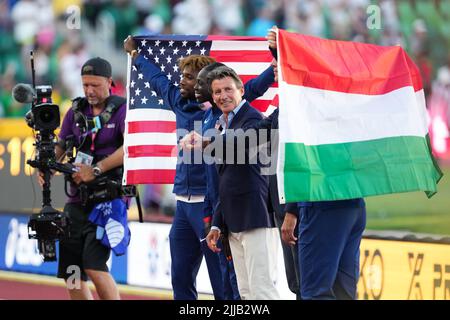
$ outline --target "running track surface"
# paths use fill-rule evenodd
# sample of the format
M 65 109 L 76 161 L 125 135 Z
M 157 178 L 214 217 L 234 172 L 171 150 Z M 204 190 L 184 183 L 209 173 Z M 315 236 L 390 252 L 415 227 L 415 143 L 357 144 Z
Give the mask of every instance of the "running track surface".
M 4 271 L 0 271 L 0 300 L 69 300 L 63 280 L 48 276 Z M 173 299 L 173 295 L 172 291 L 149 288 L 136 287 L 125 285 L 118 285 L 122 300 L 166 300 Z M 210 295 L 199 295 L 199 299 L 210 299 Z M 99 299 L 94 290 L 92 290 L 95 298 Z

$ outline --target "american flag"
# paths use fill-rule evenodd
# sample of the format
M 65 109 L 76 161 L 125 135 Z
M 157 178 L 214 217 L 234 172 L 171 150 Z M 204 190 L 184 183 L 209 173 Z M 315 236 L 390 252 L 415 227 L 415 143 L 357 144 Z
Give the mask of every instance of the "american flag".
M 125 156 L 124 161 L 124 184 L 172 184 L 174 180 L 177 157 L 175 115 L 162 98 L 157 95 L 143 75 L 129 60 L 127 87 L 127 104 L 126 129 L 124 141 Z M 182 35 L 154 35 L 156 36 L 134 37 L 140 54 L 150 62 L 159 66 L 161 70 L 174 85 L 178 87 L 181 77 L 181 73 L 178 67 L 179 59 L 193 54 L 210 56 L 234 69 L 240 76 L 244 83 L 262 73 L 269 65 L 272 59 L 266 39 L 261 37 L 210 36 Z M 275 84 L 260 98 L 252 102 L 252 106 L 269 115 L 277 104 L 277 89 Z

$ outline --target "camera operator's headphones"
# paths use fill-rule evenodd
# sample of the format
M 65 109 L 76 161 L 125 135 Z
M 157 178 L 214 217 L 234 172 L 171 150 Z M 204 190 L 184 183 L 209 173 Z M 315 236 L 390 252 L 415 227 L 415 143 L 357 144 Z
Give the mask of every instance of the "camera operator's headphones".
M 78 97 L 72 100 L 72 106 L 71 108 L 74 114 L 74 122 L 76 123 L 82 134 L 87 133 L 85 132 L 103 128 L 106 123 L 110 120 L 114 112 L 122 105 L 126 103 L 126 99 L 122 97 L 114 95 L 112 95 L 107 98 L 105 102 L 106 106 L 103 112 L 99 116 L 92 119 L 88 119 L 83 112 L 89 105 L 88 100 L 84 97 Z M 123 144 L 122 138 L 115 142 L 117 147 Z M 80 149 L 85 145 L 87 135 L 78 148 Z
M 82 132 L 93 129 L 95 127 L 95 123 L 87 120 L 85 115 L 82 113 L 89 104 L 85 97 L 78 97 L 72 100 L 72 106 L 71 108 L 74 113 L 74 120 L 79 126 Z M 122 97 L 114 95 L 110 95 L 105 101 L 106 107 L 105 109 L 99 116 L 102 126 L 107 123 L 110 119 L 113 113 L 122 105 L 126 103 L 126 99 Z

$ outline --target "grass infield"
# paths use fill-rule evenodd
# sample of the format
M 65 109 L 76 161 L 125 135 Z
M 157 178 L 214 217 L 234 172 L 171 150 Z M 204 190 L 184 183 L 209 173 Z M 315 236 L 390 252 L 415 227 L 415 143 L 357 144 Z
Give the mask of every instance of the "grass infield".
M 444 174 L 438 185 L 438 191 L 432 198 L 428 199 L 424 192 L 414 192 L 371 197 L 365 198 L 367 207 L 367 225 L 366 229 L 373 230 L 395 230 L 444 235 L 450 236 L 450 165 L 440 167 Z

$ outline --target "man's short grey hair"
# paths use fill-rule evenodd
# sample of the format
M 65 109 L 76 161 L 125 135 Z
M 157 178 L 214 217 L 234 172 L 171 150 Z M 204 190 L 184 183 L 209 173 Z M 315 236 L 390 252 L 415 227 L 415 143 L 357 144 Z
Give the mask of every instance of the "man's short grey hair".
M 221 66 L 209 72 L 207 79 L 209 91 L 212 92 L 212 88 L 211 86 L 213 81 L 223 79 L 228 77 L 232 78 L 235 83 L 237 88 L 239 89 L 243 87 L 243 83 L 241 79 L 233 69 L 229 67 L 225 66 Z

